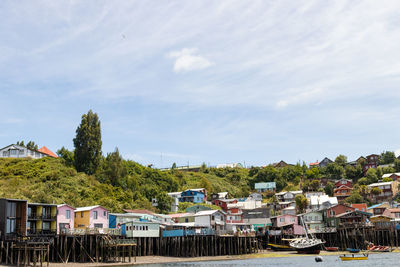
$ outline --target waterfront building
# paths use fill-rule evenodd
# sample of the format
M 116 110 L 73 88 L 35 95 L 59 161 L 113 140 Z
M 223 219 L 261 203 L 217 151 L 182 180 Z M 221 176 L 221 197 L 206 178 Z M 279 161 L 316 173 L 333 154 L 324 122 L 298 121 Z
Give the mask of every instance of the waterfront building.
M 27 230 L 27 200 L 10 199 L 6 199 L 2 198 L 4 199 L 0 199 L 0 233 L 2 241 L 12 240 L 16 240 L 16 238 L 22 236 L 26 236 Z
M 28 203 L 27 214 L 27 232 L 28 236 L 49 236 L 56 235 L 57 231 L 57 204 L 32 203 Z
M 368 185 L 368 187 L 371 191 L 374 188 L 379 188 L 381 191 L 380 195 L 376 195 L 371 192 L 370 195 L 371 200 L 375 202 L 381 202 L 385 200 L 390 200 L 397 194 L 398 190 L 398 184 L 397 180 L 395 181 L 387 182 L 375 183 Z
M 61 205 L 57 205 L 57 234 L 64 232 L 62 231 L 67 231 L 74 228 L 74 214 L 75 208 L 67 204 L 59 204 Z
M 75 209 L 74 214 L 75 218 L 74 219 L 74 228 L 76 229 L 95 228 L 103 229 L 101 228 L 108 228 L 108 210 L 103 207 L 99 205 L 95 205 L 97 206 L 80 207 Z
M 122 235 L 130 238 L 135 237 L 159 237 L 160 235 L 160 224 L 155 222 L 139 221 L 129 221 L 121 224 L 121 233 Z

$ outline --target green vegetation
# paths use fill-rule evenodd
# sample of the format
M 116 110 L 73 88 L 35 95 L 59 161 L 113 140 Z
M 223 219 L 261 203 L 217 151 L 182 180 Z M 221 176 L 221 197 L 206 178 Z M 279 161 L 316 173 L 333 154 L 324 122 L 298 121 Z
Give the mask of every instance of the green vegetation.
M 28 159 L 0 159 L 0 197 L 26 199 L 32 202 L 59 203 L 66 203 L 76 207 L 99 204 L 114 212 L 120 212 L 124 209 L 143 208 L 163 213 L 168 213 L 172 199 L 166 193 L 180 191 L 192 188 L 206 188 L 209 193 L 228 191 L 231 197 L 247 197 L 253 190 L 255 183 L 264 182 L 275 182 L 278 192 L 284 190 L 325 191 L 328 195 L 333 195 L 334 181 L 343 178 L 351 179 L 354 183 L 354 190 L 346 202 L 357 203 L 369 201 L 369 194 L 378 194 L 377 189 L 369 193 L 366 185 L 378 181 L 383 174 L 400 170 L 400 160 L 394 158 L 394 152 L 386 151 L 381 154 L 381 163 L 394 165 L 376 169 L 369 169 L 364 177 L 363 168 L 366 163 L 365 159 L 361 158 L 355 164 L 349 165 L 346 156 L 340 155 L 326 167 L 318 168 L 308 168 L 306 163 L 277 168 L 270 165 L 265 167 L 237 168 L 209 168 L 203 163 L 199 172 L 186 172 L 177 170 L 175 162 L 170 170 L 162 171 L 143 166 L 135 162 L 123 159 L 119 152 L 118 148 L 104 157 L 101 153 L 101 135 L 100 122 L 96 113 L 90 111 L 82 116 L 82 120 L 76 131 L 76 135 L 74 139 L 75 151 L 70 151 L 63 147 L 56 152 L 60 158 L 44 158 L 36 160 Z M 266 192 L 264 196 L 264 202 L 273 203 L 277 200 L 273 194 Z M 305 199 L 297 198 L 298 206 L 302 210 L 306 204 Z M 321 182 L 323 178 L 328 179 L 328 184 L 325 188 L 321 188 Z M 34 148 L 38 146 L 30 140 L 27 145 Z M 179 207 L 183 210 L 193 204 L 184 204 Z M 153 198 L 157 199 L 157 207 L 152 206 Z M 25 145 L 22 140 L 19 145 Z

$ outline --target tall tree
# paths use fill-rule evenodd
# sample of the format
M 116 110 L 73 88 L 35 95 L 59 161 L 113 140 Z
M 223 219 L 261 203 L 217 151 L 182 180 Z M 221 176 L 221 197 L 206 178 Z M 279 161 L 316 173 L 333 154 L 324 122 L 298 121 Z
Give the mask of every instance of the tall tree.
M 100 122 L 97 113 L 93 113 L 91 109 L 87 114 L 82 115 L 81 123 L 78 127 L 76 131 L 76 136 L 73 140 L 75 148 L 74 155 L 74 159 L 75 167 L 77 171 L 81 171 L 90 174 L 94 174 L 100 163 L 101 157 L 101 149 L 102 147 Z

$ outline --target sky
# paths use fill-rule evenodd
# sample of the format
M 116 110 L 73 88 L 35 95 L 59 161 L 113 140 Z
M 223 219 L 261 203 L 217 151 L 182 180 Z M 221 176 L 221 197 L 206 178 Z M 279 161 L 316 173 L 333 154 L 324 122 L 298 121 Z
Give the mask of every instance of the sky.
M 362 155 L 400 149 L 400 89 L 400 32 L 399 1 L 267 1 L 202 0 L 180 1 L 90 1 L 6 1 L 0 1 L 0 148 L 21 140 L 31 140 L 54 151 L 62 147 L 73 149 L 73 139 L 82 115 L 91 109 L 98 114 L 101 122 L 104 156 L 118 148 L 123 157 L 144 164 L 153 164 L 157 168 L 205 163 L 211 165 L 239 162 L 248 166 L 259 166 L 283 160 L 289 163 L 312 162 L 343 154 L 353 161 Z

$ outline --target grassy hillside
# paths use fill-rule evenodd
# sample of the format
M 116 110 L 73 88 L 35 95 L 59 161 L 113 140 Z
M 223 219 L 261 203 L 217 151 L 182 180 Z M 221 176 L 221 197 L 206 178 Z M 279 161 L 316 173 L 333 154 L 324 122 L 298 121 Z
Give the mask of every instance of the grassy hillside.
M 122 161 L 123 174 L 114 179 L 113 172 L 105 167 L 101 168 L 95 175 L 89 176 L 83 173 L 79 173 L 72 167 L 65 166 L 63 159 L 43 158 L 38 160 L 28 159 L 0 159 L 0 197 L 26 199 L 31 202 L 59 203 L 66 203 L 76 207 L 90 205 L 102 205 L 114 212 L 120 212 L 124 209 L 137 208 L 155 209 L 151 204 L 151 198 L 156 197 L 161 201 L 168 203 L 169 199 L 165 193 L 193 188 L 205 187 L 211 192 L 229 191 L 234 197 L 246 196 L 250 190 L 249 181 L 243 177 L 248 177 L 248 169 L 234 169 L 222 171 L 215 169 L 207 169 L 202 172 L 197 173 L 174 171 L 161 171 L 152 169 L 130 161 Z M 161 211 L 165 211 L 160 207 Z

